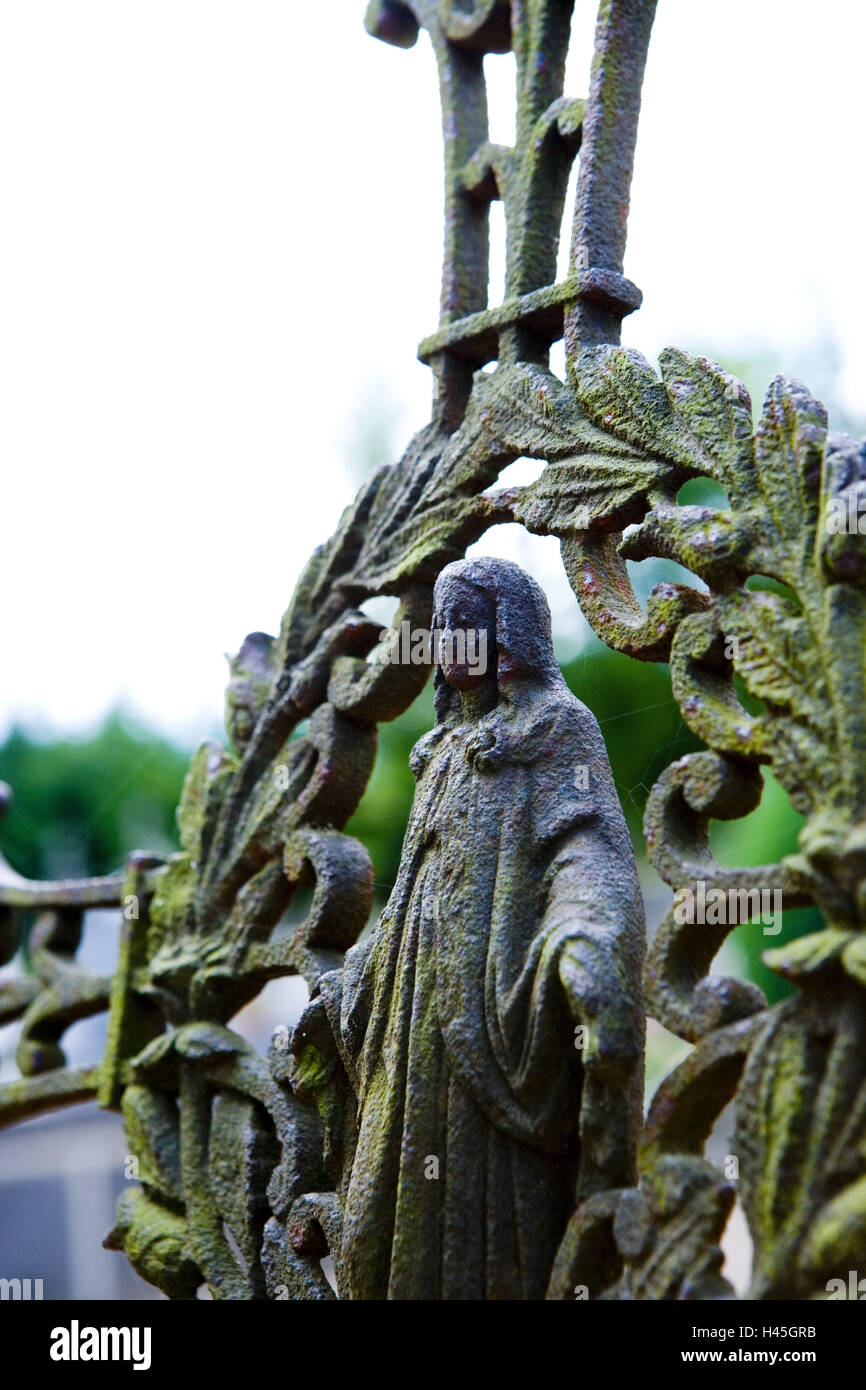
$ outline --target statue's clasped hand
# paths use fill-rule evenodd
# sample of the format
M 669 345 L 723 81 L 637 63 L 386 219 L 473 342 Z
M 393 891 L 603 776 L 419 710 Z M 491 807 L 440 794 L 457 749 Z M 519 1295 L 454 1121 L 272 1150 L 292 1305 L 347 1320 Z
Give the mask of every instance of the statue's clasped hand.
M 465 748 L 465 759 L 478 771 L 490 770 L 503 760 L 508 745 L 501 729 L 488 723 L 479 727 L 477 732 L 468 739 Z
M 560 962 L 560 977 L 566 992 L 572 1017 L 584 1030 L 581 1058 L 584 1067 L 601 1081 L 612 1085 L 625 1083 L 641 1060 L 628 1014 L 623 1012 L 620 983 L 605 972 L 603 960 L 594 960 L 591 969 L 587 968 L 584 942 L 572 942 L 565 947 Z

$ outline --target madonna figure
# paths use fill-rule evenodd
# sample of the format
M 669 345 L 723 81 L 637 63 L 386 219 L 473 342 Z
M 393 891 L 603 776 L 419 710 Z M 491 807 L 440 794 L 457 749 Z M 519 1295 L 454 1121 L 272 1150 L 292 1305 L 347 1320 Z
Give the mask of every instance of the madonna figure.
M 543 1299 L 555 1253 L 576 1203 L 597 1191 L 634 1182 L 635 1136 L 640 1122 L 643 1025 L 640 992 L 645 920 L 632 850 L 597 721 L 567 689 L 553 654 L 548 606 L 539 586 L 515 564 L 480 557 L 447 566 L 435 584 L 434 625 L 444 633 L 435 680 L 436 727 L 412 751 L 417 786 L 397 881 L 372 936 L 348 952 L 343 968 L 324 977 L 297 1031 L 294 1048 L 325 1039 L 348 1084 L 357 1127 L 342 1149 L 341 1295 L 359 1299 Z M 484 649 L 477 634 L 486 633 L 486 662 L 459 659 Z M 476 634 L 474 644 L 447 640 L 460 632 Z

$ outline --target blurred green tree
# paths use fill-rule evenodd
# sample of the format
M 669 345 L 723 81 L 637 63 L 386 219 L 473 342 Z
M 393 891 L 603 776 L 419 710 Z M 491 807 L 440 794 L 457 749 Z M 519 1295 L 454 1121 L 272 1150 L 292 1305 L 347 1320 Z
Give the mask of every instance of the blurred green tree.
M 0 826 L 0 849 L 15 870 L 28 877 L 49 878 L 103 874 L 119 869 L 133 847 L 169 853 L 178 847 L 175 812 L 190 753 L 116 712 L 109 716 L 93 735 L 44 740 L 15 727 L 0 747 L 0 778 L 13 788 L 12 803 Z

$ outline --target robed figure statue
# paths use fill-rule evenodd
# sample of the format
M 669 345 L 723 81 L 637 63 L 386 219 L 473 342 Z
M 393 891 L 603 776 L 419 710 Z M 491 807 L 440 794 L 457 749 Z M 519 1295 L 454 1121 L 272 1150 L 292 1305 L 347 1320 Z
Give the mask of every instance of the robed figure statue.
M 411 762 L 417 785 L 396 884 L 373 932 L 348 952 L 342 969 L 323 976 L 292 1043 L 300 1058 L 309 1045 L 345 1078 L 351 1118 L 329 1145 L 342 1197 L 341 1296 L 362 1299 L 543 1299 L 556 1250 L 577 1202 L 603 1189 L 632 1185 L 640 1114 L 644 1023 L 640 994 L 645 919 L 632 849 L 597 721 L 566 686 L 553 653 L 548 603 L 536 582 L 504 559 L 478 558 L 448 565 L 435 584 L 434 630 L 444 634 L 435 679 L 435 728 L 414 747 Z

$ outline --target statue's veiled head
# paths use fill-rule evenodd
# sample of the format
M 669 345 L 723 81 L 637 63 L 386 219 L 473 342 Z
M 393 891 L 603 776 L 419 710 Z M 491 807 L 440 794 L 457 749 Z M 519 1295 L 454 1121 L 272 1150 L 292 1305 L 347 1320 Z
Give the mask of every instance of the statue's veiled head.
M 550 611 L 542 588 L 515 563 L 494 557 L 479 557 L 452 563 L 443 569 L 434 588 L 434 636 L 439 638 L 436 675 L 436 709 L 440 719 L 457 706 L 459 695 L 487 695 L 489 703 L 495 703 L 498 697 L 513 698 L 519 690 L 533 684 L 562 680 L 552 647 Z

